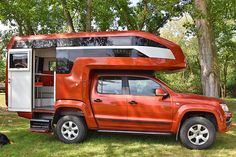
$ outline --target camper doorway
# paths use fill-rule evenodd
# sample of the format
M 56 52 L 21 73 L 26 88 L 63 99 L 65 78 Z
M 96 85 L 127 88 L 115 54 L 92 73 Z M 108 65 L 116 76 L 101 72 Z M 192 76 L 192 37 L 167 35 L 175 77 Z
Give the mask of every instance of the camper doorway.
M 34 66 L 33 73 L 33 96 L 34 94 L 33 101 L 33 110 L 52 110 L 54 109 L 55 101 L 55 91 L 56 63 L 56 49 L 54 48 L 46 48 L 42 49 L 33 49 L 33 61 Z
M 30 49 L 10 49 L 8 53 L 8 105 L 9 103 L 8 108 L 9 111 L 30 112 L 32 111 L 32 50 Z

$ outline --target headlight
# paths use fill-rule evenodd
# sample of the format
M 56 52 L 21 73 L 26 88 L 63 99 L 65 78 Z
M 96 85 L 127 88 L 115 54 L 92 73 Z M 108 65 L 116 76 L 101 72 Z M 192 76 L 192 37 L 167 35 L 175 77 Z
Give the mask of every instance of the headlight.
M 222 108 L 225 112 L 229 112 L 229 109 L 227 105 L 222 103 L 223 104 L 220 104 Z

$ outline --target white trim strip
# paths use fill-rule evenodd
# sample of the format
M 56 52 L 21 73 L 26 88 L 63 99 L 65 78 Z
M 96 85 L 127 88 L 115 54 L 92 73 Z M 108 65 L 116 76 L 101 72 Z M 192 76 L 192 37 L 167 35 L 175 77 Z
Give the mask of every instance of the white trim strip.
M 55 48 L 58 50 L 75 49 L 134 49 L 138 51 L 151 58 L 155 58 L 172 59 L 176 59 L 174 55 L 170 49 L 164 48 L 155 47 L 145 46 L 82 46 L 78 47 L 59 47 Z
M 158 58 L 171 59 L 175 59 L 175 57 L 170 49 L 162 48 L 155 47 L 141 46 L 137 46 L 135 49 L 141 52 L 147 56 L 151 58 Z
M 54 91 L 53 95 L 54 99 L 53 97 L 54 101 L 54 106 L 56 102 L 56 71 L 54 71 L 53 75 L 54 83 L 53 91 Z

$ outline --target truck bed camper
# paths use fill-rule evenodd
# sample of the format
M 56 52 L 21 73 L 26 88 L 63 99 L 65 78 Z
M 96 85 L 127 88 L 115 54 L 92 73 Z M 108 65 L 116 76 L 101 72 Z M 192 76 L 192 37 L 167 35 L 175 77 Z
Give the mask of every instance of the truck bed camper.
M 145 32 L 135 31 L 128 31 L 124 32 L 110 32 L 88 33 L 59 34 L 45 35 L 38 35 L 19 37 L 13 37 L 8 46 L 8 80 L 6 86 L 9 92 L 7 102 L 9 102 L 8 111 L 17 111 L 22 116 L 31 117 L 32 113 L 40 109 L 46 110 L 55 111 L 55 104 L 56 100 L 66 99 L 87 101 L 83 99 L 83 94 L 86 95 L 86 90 L 89 86 L 89 75 L 92 70 L 100 69 L 109 70 L 163 70 L 167 71 L 184 69 L 186 65 L 183 53 L 179 46 L 167 40 Z
M 153 76 L 154 71 L 175 71 L 183 69 L 187 66 L 184 55 L 180 47 L 174 43 L 162 38 L 146 32 L 136 31 L 124 31 L 122 32 L 105 32 L 83 33 L 58 34 L 25 36 L 21 37 L 17 36 L 13 37 L 7 48 L 8 49 L 6 73 L 6 102 L 8 106 L 8 110 L 17 112 L 19 116 L 30 119 L 30 130 L 36 132 L 54 132 L 60 140 L 66 143 L 73 143 L 82 141 L 86 137 L 87 129 L 110 132 L 142 133 L 157 134 L 178 134 L 181 119 L 176 119 L 177 110 L 181 105 L 176 107 L 174 101 L 180 101 L 181 96 L 174 92 L 167 86 Z M 226 119 L 218 129 L 222 132 L 226 131 L 230 125 L 231 116 L 229 112 L 225 117 L 230 118 L 226 125 Z M 138 102 L 143 100 L 147 102 L 156 101 L 152 106 Z M 195 147 L 201 149 L 209 146 L 206 144 L 201 147 Z M 189 148 L 195 148 L 193 144 L 189 146 L 186 144 Z M 144 95 L 142 99 L 134 97 Z M 215 121 L 218 120 L 216 114 Z M 141 112 L 139 115 L 135 112 Z

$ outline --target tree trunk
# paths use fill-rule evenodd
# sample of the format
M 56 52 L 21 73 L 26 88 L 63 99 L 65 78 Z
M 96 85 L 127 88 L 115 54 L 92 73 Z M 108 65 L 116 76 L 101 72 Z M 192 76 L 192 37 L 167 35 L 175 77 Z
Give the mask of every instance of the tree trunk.
M 195 0 L 195 5 L 198 10 L 202 13 L 202 17 L 195 20 L 199 35 L 198 37 L 199 51 L 199 57 L 201 69 L 201 80 L 203 92 L 204 95 L 209 96 L 215 97 L 219 97 L 219 78 L 218 73 L 219 75 L 217 64 L 217 58 L 215 48 L 215 44 L 214 37 L 212 29 L 212 24 L 211 26 L 208 10 L 208 0 Z
M 25 26 L 26 30 L 26 34 L 29 35 L 34 35 L 34 33 L 35 35 L 34 30 L 32 26 L 30 21 L 28 19 L 26 22 L 26 28 Z
M 223 65 L 223 83 L 222 87 L 223 85 L 222 90 L 222 95 L 220 95 L 224 98 L 227 96 L 226 93 L 227 80 L 228 70 L 228 59 L 229 59 L 228 55 L 226 55 L 224 64 Z
M 138 30 L 142 30 L 144 26 L 147 19 L 148 13 L 148 4 L 147 0 L 144 0 L 142 1 L 144 6 L 143 10 L 143 14 L 140 15 L 142 16 L 139 24 L 138 25 Z
M 23 28 L 24 28 L 22 24 L 22 21 L 17 18 L 16 19 L 15 18 L 16 22 L 18 25 L 19 36 L 22 36 L 23 34 Z M 11 25 L 13 25 L 12 22 Z
M 67 5 L 66 0 L 61 0 L 63 8 L 64 14 L 64 15 L 66 19 L 68 30 L 69 33 L 75 32 L 75 31 L 72 18 L 68 9 Z
M 92 8 L 92 0 L 87 0 L 86 5 L 87 3 L 86 12 L 86 22 L 85 20 L 86 26 L 85 31 L 87 32 L 91 32 L 91 24 L 92 18 L 91 20 Z

